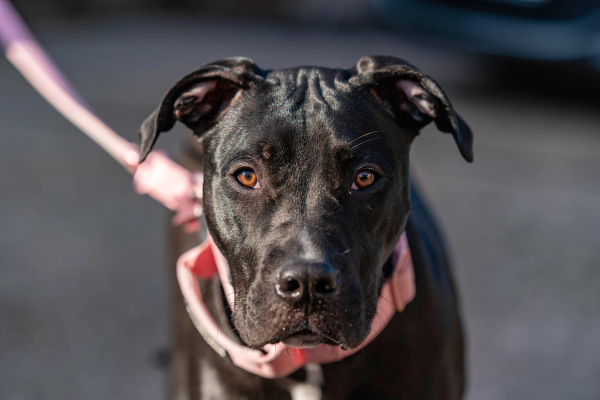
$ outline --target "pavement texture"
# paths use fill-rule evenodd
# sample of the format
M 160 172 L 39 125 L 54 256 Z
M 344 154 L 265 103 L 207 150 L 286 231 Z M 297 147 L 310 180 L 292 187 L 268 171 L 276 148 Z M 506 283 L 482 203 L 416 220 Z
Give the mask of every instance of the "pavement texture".
M 413 171 L 436 213 L 449 243 L 459 286 L 468 343 L 469 399 L 518 399 L 575 400 L 600 398 L 600 116 L 598 104 L 576 95 L 542 94 L 505 82 L 486 84 L 486 67 L 478 59 L 402 39 L 391 33 L 365 29 L 358 31 L 315 30 L 288 24 L 183 15 L 137 15 L 124 17 L 54 21 L 33 26 L 49 52 L 101 117 L 128 140 L 137 141 L 137 128 L 175 81 L 201 64 L 222 57 L 245 55 L 267 68 L 308 64 L 347 68 L 365 54 L 390 54 L 409 60 L 440 82 L 475 134 L 475 164 L 464 163 L 451 137 L 428 127 L 416 141 L 411 155 Z M 170 275 L 168 271 L 168 215 L 158 203 L 134 194 L 127 172 L 43 101 L 6 60 L 0 59 L 0 356 L 0 399 L 162 399 L 167 397 L 167 375 L 161 356 L 170 343 Z M 159 146 L 176 154 L 189 133 L 180 128 L 160 137 Z

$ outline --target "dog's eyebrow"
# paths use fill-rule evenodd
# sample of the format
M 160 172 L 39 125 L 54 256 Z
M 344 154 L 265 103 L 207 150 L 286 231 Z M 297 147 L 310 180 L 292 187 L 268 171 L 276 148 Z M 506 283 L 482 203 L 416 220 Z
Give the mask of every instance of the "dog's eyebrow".
M 336 145 L 334 150 L 336 155 L 336 159 L 340 162 L 344 162 L 349 160 L 353 157 L 353 153 L 351 148 L 349 144 L 345 142 L 344 143 L 340 143 Z
M 276 156 L 277 152 L 277 146 L 276 144 L 271 142 L 264 141 L 260 143 L 259 144 L 259 149 L 260 149 L 259 153 L 261 157 L 265 160 L 270 160 L 274 158 Z
M 393 169 L 389 162 L 384 155 L 377 151 L 364 148 L 357 151 L 347 144 L 345 146 L 341 146 L 337 151 L 338 162 L 341 164 L 352 165 L 367 163 L 376 165 L 380 167 L 386 175 L 393 174 Z
M 260 155 L 253 152 L 247 151 L 236 153 L 236 154 L 226 159 L 223 163 L 220 169 L 222 174 L 232 173 L 231 169 L 237 164 L 244 163 L 248 163 L 255 164 L 260 162 Z
M 362 145 L 375 140 L 382 139 L 379 135 L 376 134 L 380 131 L 372 131 L 362 135 L 351 140 L 344 139 L 335 144 L 336 149 L 335 150 L 338 155 L 338 159 L 343 160 L 351 158 L 355 158 L 357 149 L 359 149 Z

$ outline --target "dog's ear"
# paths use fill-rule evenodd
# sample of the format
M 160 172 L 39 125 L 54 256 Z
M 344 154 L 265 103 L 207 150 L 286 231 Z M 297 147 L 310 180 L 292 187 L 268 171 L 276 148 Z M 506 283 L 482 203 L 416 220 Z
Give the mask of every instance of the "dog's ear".
M 474 161 L 472 148 L 473 140 L 472 132 L 466 123 L 454 110 L 447 96 L 439 85 L 432 79 L 407 62 L 399 58 L 384 56 L 367 56 L 360 59 L 351 71 L 353 76 L 351 80 L 357 84 L 370 88 L 375 96 L 380 100 L 401 125 L 409 127 L 417 131 L 433 120 L 440 131 L 452 133 L 463 157 L 470 162 Z
M 142 124 L 139 132 L 140 142 L 140 163 L 147 157 L 161 132 L 171 130 L 177 119 L 193 130 L 195 134 L 199 136 L 208 128 L 216 123 L 226 112 L 231 104 L 242 91 L 260 83 L 262 79 L 262 71 L 256 66 L 252 60 L 245 58 L 230 58 L 208 64 L 181 79 L 164 97 L 159 106 Z

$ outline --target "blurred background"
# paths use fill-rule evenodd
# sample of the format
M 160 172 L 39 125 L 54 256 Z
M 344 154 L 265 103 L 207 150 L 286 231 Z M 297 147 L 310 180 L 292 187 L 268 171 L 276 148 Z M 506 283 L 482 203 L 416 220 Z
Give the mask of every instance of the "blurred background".
M 600 399 L 600 8 L 599 1 L 563 0 L 48 0 L 19 0 L 14 3 L 59 66 L 103 119 L 128 140 L 137 141 L 137 128 L 175 81 L 203 63 L 229 56 L 249 56 L 265 69 L 306 64 L 349 68 L 364 54 L 401 56 L 438 80 L 475 134 L 475 164 L 464 163 L 451 137 L 428 127 L 417 140 L 411 154 L 412 170 L 434 210 L 449 243 L 460 294 L 468 345 L 468 399 Z M 133 193 L 130 175 L 47 104 L 4 58 L 0 58 L 0 399 L 163 399 L 167 397 L 172 295 L 168 237 L 169 217 L 161 205 Z M 158 141 L 174 156 L 180 154 L 189 135 L 181 126 Z

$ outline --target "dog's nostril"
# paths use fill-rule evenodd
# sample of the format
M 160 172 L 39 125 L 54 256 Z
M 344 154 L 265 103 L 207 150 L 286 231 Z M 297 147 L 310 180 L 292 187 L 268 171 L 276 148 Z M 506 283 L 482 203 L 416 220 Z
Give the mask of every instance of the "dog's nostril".
M 336 292 L 337 286 L 338 274 L 328 273 L 318 279 L 314 285 L 314 294 L 320 297 L 325 297 L 330 295 Z
M 317 293 L 320 293 L 327 294 L 331 292 L 335 289 L 331 284 L 329 281 L 323 280 L 321 280 L 317 282 L 316 287 L 315 289 Z
M 279 296 L 286 300 L 288 302 L 293 305 L 300 301 L 303 297 L 304 293 L 304 285 L 302 280 L 302 276 L 299 275 L 296 270 L 289 270 L 278 276 L 276 283 L 276 290 Z
M 296 280 L 290 277 L 291 278 L 287 278 L 283 290 L 290 292 L 296 291 L 300 286 L 299 282 Z

